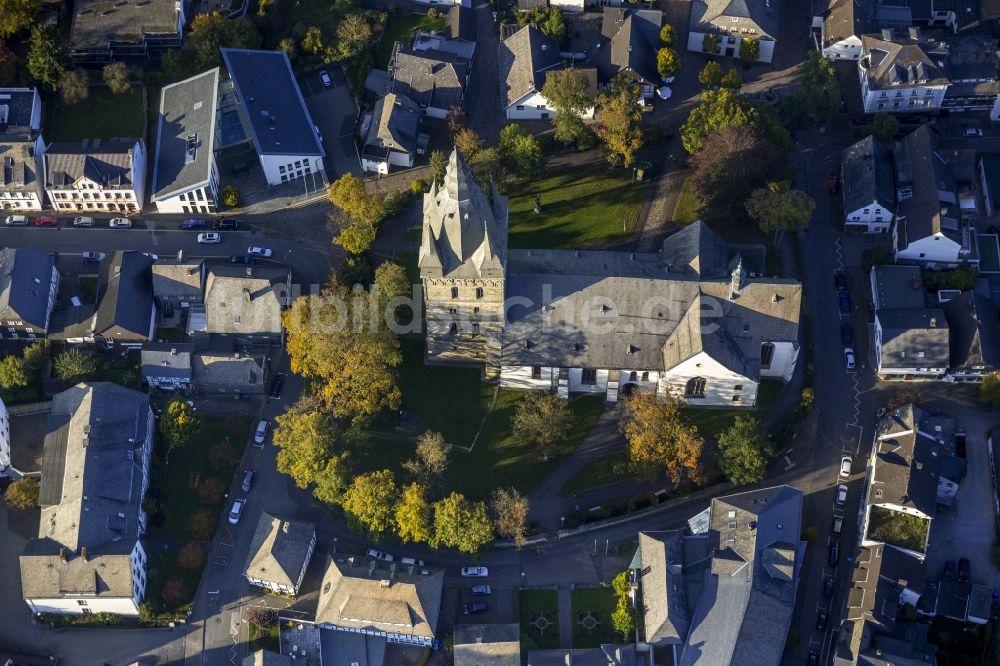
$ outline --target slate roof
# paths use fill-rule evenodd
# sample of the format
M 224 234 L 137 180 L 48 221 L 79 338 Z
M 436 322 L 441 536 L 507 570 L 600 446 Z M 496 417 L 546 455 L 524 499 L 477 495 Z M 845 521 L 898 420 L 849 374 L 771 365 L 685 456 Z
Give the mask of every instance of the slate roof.
M 411 154 L 415 152 L 417 135 L 422 113 L 421 108 L 407 97 L 390 92 L 376 103 L 373 111 L 371 124 L 368 131 L 363 152 L 366 156 L 386 158 L 389 150 Z
M 75 2 L 69 42 L 72 51 L 80 51 L 107 48 L 110 42 L 138 43 L 145 36 L 180 35 L 180 5 L 174 0 L 134 0 L 124 3 L 119 0 L 79 0 Z
M 477 38 L 477 31 L 476 12 L 472 8 L 459 5 L 455 5 L 448 10 L 446 18 L 446 36 L 450 39 L 456 39 L 474 42 Z
M 928 417 L 925 411 L 909 403 L 881 417 L 877 425 L 877 435 L 871 486 L 871 505 L 893 504 L 917 511 L 932 517 L 935 513 L 940 458 L 950 453 L 946 446 L 937 443 L 934 432 L 921 429 L 921 425 Z
M 653 645 L 682 644 L 687 635 L 690 624 L 690 616 L 688 610 L 687 589 L 684 583 L 684 565 L 683 530 L 655 532 L 640 532 L 638 550 L 640 561 L 638 576 L 640 588 L 645 641 Z
M 882 329 L 881 352 L 881 367 L 885 369 L 897 368 L 944 369 L 949 365 L 949 326 L 943 310 L 932 308 L 920 309 L 880 309 L 875 315 Z
M 680 659 L 681 666 L 703 664 L 743 666 L 774 665 L 780 662 L 792 616 L 795 594 L 804 548 L 799 539 L 801 523 L 802 492 L 788 486 L 779 486 L 713 499 L 710 508 L 710 530 L 711 564 Z
M 876 203 L 891 212 L 895 210 L 896 196 L 892 157 L 892 150 L 873 137 L 869 136 L 845 149 L 842 156 L 842 178 L 844 210 L 847 215 Z
M 878 265 L 872 267 L 872 273 L 875 286 L 875 310 L 890 309 L 919 309 L 925 306 L 924 288 L 921 270 L 919 266 L 895 265 Z
M 704 278 L 726 276 L 731 268 L 731 251 L 729 245 L 703 222 L 699 220 L 673 234 L 664 242 L 660 252 L 669 271 L 677 273 L 686 273 Z
M 528 94 L 534 91 L 540 92 L 545 83 L 545 72 L 563 67 L 558 43 L 531 25 L 526 25 L 502 41 L 500 47 L 500 75 L 505 106 L 511 106 Z
M 194 347 L 192 343 L 148 342 L 142 348 L 141 355 L 142 373 L 144 377 L 170 377 L 190 380 L 192 376 L 192 355 Z
M 182 261 L 158 259 L 151 268 L 153 294 L 155 298 L 168 300 L 179 299 L 188 300 L 195 299 L 200 301 L 202 276 L 202 261 Z
M 532 650 L 527 652 L 527 666 L 638 666 L 645 663 L 638 658 L 635 644 L 620 645 L 616 644 L 604 644 L 599 647 L 587 649 L 566 649 Z
M 290 304 L 289 283 L 289 269 L 282 267 L 262 266 L 218 265 L 208 269 L 205 280 L 204 297 L 208 333 L 237 334 L 266 334 L 281 335 L 281 311 Z
M 989 285 L 985 278 L 981 278 L 976 281 L 973 290 L 967 291 L 945 303 L 943 307 L 949 326 L 950 340 L 950 360 L 949 367 L 956 372 L 971 371 L 977 366 L 985 366 L 983 370 L 992 371 L 1000 368 L 1000 321 L 997 310 L 990 297 Z
M 120 335 L 124 332 L 139 338 L 147 338 L 150 333 L 150 324 L 155 306 L 152 291 L 152 258 L 142 252 L 126 251 L 116 251 L 109 261 L 102 262 L 93 331 L 97 335 Z
M 870 32 L 874 29 L 873 13 L 874 9 L 872 0 L 832 0 L 829 10 L 824 20 L 823 43 L 824 48 L 851 37 L 859 37 Z
M 262 360 L 244 353 L 234 352 L 225 353 L 219 352 L 202 352 L 192 356 L 192 380 L 196 386 L 203 388 L 231 387 L 231 390 L 260 388 L 264 387 L 265 373 Z
M 453 149 L 443 185 L 434 184 L 430 192 L 424 194 L 422 239 L 418 259 L 418 265 L 423 276 L 503 278 L 507 252 L 506 237 L 508 218 L 507 199 L 493 189 L 488 197 L 474 180 L 465 160 Z
M 901 86 L 933 86 L 948 85 L 950 81 L 942 68 L 925 53 L 918 41 L 898 39 L 887 40 L 881 35 L 862 35 L 862 69 L 866 68 L 870 89 L 888 89 Z
M 391 632 L 433 639 L 436 631 L 444 581 L 444 570 L 433 570 L 431 574 L 410 573 L 391 564 L 359 558 L 341 561 L 328 557 L 317 605 L 316 623 L 348 628 Z M 382 581 L 389 581 L 389 585 L 383 585 Z
M 283 51 L 270 51 L 221 48 L 222 57 L 243 108 L 246 123 L 250 126 L 255 147 L 260 155 L 285 155 L 321 157 L 325 154 L 287 56 Z
M 35 248 L 8 248 L 0 249 L 0 322 L 10 320 L 19 320 L 43 333 L 48 330 L 50 312 L 48 306 L 49 289 L 52 283 L 55 266 L 55 257 Z
M 618 7 L 604 7 L 602 21 L 600 47 L 592 52 L 598 64 L 601 82 L 607 84 L 616 74 L 624 72 L 645 83 L 655 83 L 661 80 L 656 64 L 656 54 L 660 45 L 659 32 L 662 21 L 662 12 L 658 10 L 636 10 Z
M 35 155 L 34 144 L 31 140 L 19 141 L 10 141 L 0 132 L 0 188 L 0 192 L 36 192 L 38 183 L 38 162 Z
M 215 133 L 220 69 L 216 67 L 204 73 L 164 87 L 161 92 L 157 133 L 156 151 L 154 159 L 151 201 L 159 201 L 210 182 L 214 157 Z
M 298 577 L 306 565 L 315 534 L 315 525 L 305 522 L 288 520 L 276 517 L 268 512 L 262 512 L 248 550 L 249 554 L 244 573 L 248 578 L 270 582 L 293 588 L 299 583 Z
M 520 666 L 520 626 L 515 624 L 478 624 L 456 625 L 454 629 L 454 642 L 453 646 L 454 666 Z
M 461 105 L 464 97 L 465 86 L 472 63 L 458 55 L 444 51 L 431 49 L 415 50 L 398 45 L 393 60 L 389 67 L 392 78 L 390 85 L 391 92 L 408 97 L 422 107 L 445 109 Z
M 0 87 L 0 141 L 18 141 L 31 139 L 32 133 L 40 130 L 39 123 L 34 121 L 35 112 L 38 111 L 39 119 L 41 101 L 35 88 Z
M 756 29 L 755 37 L 776 40 L 779 32 L 779 18 L 781 14 L 781 0 L 693 0 L 690 14 L 689 31 L 702 33 L 719 31 L 728 32 L 731 27 Z M 736 17 L 740 20 L 734 24 L 730 18 Z
M 130 190 L 134 188 L 133 177 L 133 152 L 136 142 L 104 142 L 98 147 L 84 147 L 79 144 L 60 143 L 52 144 L 44 155 L 46 187 L 60 189 L 68 188 L 84 177 L 98 184 L 105 190 Z

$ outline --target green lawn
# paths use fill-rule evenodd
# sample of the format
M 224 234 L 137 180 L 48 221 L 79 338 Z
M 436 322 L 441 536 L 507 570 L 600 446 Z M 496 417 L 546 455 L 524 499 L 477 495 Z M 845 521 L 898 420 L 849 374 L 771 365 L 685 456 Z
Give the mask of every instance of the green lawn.
M 51 105 L 47 116 L 46 139 L 50 141 L 71 142 L 97 138 L 107 141 L 116 137 L 138 138 L 143 136 L 145 123 L 143 115 L 142 90 L 138 89 L 123 95 L 116 95 L 102 87 L 91 88 L 88 100 L 74 106 L 60 105 Z
M 386 69 L 392 56 L 393 46 L 396 41 L 406 42 L 415 30 L 432 31 L 444 30 L 446 19 L 442 16 L 433 20 L 424 15 L 404 14 L 394 14 L 389 16 L 380 42 L 374 56 L 373 66 L 378 69 Z
M 924 552 L 929 526 L 929 521 L 919 517 L 874 506 L 870 510 L 870 522 L 868 532 L 869 538 L 898 546 L 920 553 Z
M 675 224 L 682 226 L 686 226 L 694 222 L 699 219 L 699 213 L 700 203 L 694 193 L 694 188 L 690 177 L 684 180 L 682 187 L 677 199 L 673 213 L 673 220 Z
M 521 629 L 521 638 L 522 652 L 530 650 L 559 648 L 558 609 L 558 596 L 556 590 L 546 590 L 530 589 L 519 591 L 519 613 Z M 548 626 L 541 630 L 548 620 Z
M 628 476 L 620 473 L 620 466 L 628 463 L 628 452 L 620 451 L 596 459 L 570 477 L 562 488 L 562 495 L 568 495 L 624 480 Z
M 139 364 L 125 359 L 114 361 L 104 361 L 98 360 L 98 368 L 89 381 L 103 381 L 115 383 L 136 390 L 141 390 L 143 380 Z
M 631 181 L 631 169 L 611 168 L 606 163 L 553 171 L 537 179 L 514 182 L 510 188 L 510 203 L 509 247 L 514 248 L 561 248 L 600 247 L 625 238 L 632 232 L 646 193 L 646 183 Z M 542 213 L 534 213 L 534 197 L 540 194 Z
M 252 654 L 259 650 L 269 650 L 275 652 L 280 652 L 279 637 L 279 627 L 276 622 L 275 626 L 263 631 L 253 624 L 248 624 L 248 639 L 249 647 L 247 652 Z
M 603 644 L 620 641 L 620 636 L 613 630 L 611 616 L 616 607 L 617 599 L 613 588 L 608 587 L 592 587 L 576 588 L 571 592 L 573 629 L 573 649 L 596 648 Z
M 502 390 L 471 452 L 454 450 L 446 476 L 446 486 L 475 499 L 486 499 L 495 487 L 513 486 L 525 492 L 536 486 L 577 446 L 603 409 L 603 400 L 598 396 L 582 396 L 571 398 L 570 405 L 575 414 L 574 425 L 549 461 L 542 461 L 531 444 L 515 439 L 511 432 L 511 422 L 516 404 L 525 394 L 521 392 Z M 430 430 L 441 432 L 450 443 L 466 448 L 470 446 L 493 400 L 495 387 L 481 382 L 479 369 L 453 368 L 423 364 L 423 339 L 401 339 L 404 361 L 398 378 L 403 397 L 402 409 L 416 414 L 418 433 Z M 374 443 L 354 452 L 355 460 L 363 471 L 388 467 L 401 476 L 401 463 L 411 457 L 415 444 L 415 436 L 376 426 Z
M 687 421 L 696 426 L 701 434 L 706 440 L 715 441 L 718 435 L 733 424 L 738 415 L 750 415 L 762 419 L 768 414 L 784 384 L 778 380 L 764 380 L 759 385 L 756 406 L 752 409 L 695 408 L 687 407 L 682 410 Z

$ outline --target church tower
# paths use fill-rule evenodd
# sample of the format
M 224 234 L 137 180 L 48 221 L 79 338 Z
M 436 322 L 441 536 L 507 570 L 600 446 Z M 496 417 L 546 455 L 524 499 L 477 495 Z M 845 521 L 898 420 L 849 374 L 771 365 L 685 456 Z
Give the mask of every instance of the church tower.
M 426 321 L 426 362 L 438 364 L 484 365 L 487 378 L 499 377 L 500 348 L 504 315 L 504 289 L 507 253 L 508 208 L 506 199 L 491 185 L 489 196 L 475 182 L 468 166 L 457 151 L 452 151 L 443 185 L 434 184 L 430 192 L 424 195 L 422 232 L 418 263 L 422 283 Z

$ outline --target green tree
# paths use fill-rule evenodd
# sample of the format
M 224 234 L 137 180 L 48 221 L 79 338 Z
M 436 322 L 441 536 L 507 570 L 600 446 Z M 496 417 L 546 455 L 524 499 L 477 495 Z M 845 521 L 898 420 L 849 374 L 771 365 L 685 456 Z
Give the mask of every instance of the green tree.
M 0 37 L 9 37 L 30 27 L 40 8 L 40 0 L 0 0 Z
M 105 65 L 102 71 L 103 79 L 105 84 L 112 93 L 117 94 L 124 94 L 130 92 L 131 88 L 131 83 L 129 79 L 129 72 L 128 68 L 124 62 L 119 61 Z
M 201 428 L 202 422 L 201 417 L 188 402 L 178 399 L 170 400 L 160 419 L 159 426 L 161 434 L 170 447 L 181 447 L 189 443 Z
M 299 488 L 305 488 L 316 481 L 317 477 L 325 467 L 327 461 L 333 453 L 338 434 L 335 425 L 328 415 L 313 405 L 306 399 L 302 399 L 294 408 L 277 417 L 272 441 L 279 449 L 276 459 L 276 467 L 278 471 L 290 477 Z
M 27 61 L 27 69 L 36 82 L 50 89 L 56 89 L 61 75 L 64 69 L 63 62 L 63 53 L 58 44 L 54 30 L 46 25 L 36 24 L 31 28 L 30 49 Z
M 37 341 L 25 347 L 22 356 L 24 362 L 25 370 L 29 375 L 40 373 L 46 357 L 47 349 L 47 343 L 44 341 Z
M 342 507 L 348 515 L 353 528 L 363 530 L 375 540 L 384 536 L 394 527 L 395 509 L 399 496 L 393 473 L 389 470 L 380 470 L 356 477 L 343 495 Z
M 529 500 L 514 488 L 495 488 L 492 498 L 491 504 L 497 533 L 503 538 L 510 539 L 519 549 L 524 543 L 526 538 L 528 514 L 530 506 Z
M 759 111 L 744 97 L 737 92 L 726 88 L 711 90 L 702 93 L 699 104 L 693 108 L 681 130 L 682 144 L 691 155 L 701 152 L 705 138 L 713 131 L 729 127 L 756 127 L 760 125 Z
M 638 393 L 624 400 L 620 426 L 628 443 L 629 457 L 638 472 L 646 476 L 654 476 L 664 469 L 673 483 L 678 484 L 684 481 L 699 482 L 703 476 L 701 461 L 704 441 L 695 427 L 688 424 L 683 420 L 678 404 L 668 395 L 664 403 L 653 393 Z
M 58 89 L 61 101 L 65 104 L 71 106 L 76 105 L 86 100 L 89 96 L 89 79 L 86 73 L 78 69 L 67 69 L 62 72 L 58 84 Z
M 571 143 L 579 139 L 587 131 L 580 117 L 595 105 L 588 93 L 586 78 L 582 72 L 572 69 L 548 71 L 543 87 L 542 94 L 557 112 L 553 121 L 555 128 L 555 138 L 562 143 Z
M 643 138 L 640 126 L 641 111 L 636 102 L 640 93 L 638 84 L 632 79 L 625 77 L 616 77 L 613 82 L 611 91 L 600 97 L 596 124 L 594 132 L 603 143 L 608 160 L 614 165 L 620 157 L 626 167 L 632 166 L 636 151 L 642 146 Z
M 302 41 L 302 48 L 309 53 L 316 54 L 322 52 L 324 48 L 322 32 L 320 28 L 316 26 L 310 26 L 306 31 Z
M 278 41 L 278 49 L 286 53 L 290 60 L 294 61 L 298 55 L 298 49 L 295 40 L 290 37 L 284 37 Z
M 190 570 L 195 570 L 199 569 L 204 565 L 206 558 L 202 545 L 198 543 L 190 542 L 181 547 L 178 553 L 178 563 L 182 568 Z
M 422 542 L 427 541 L 432 537 L 431 506 L 426 496 L 426 489 L 418 483 L 411 483 L 403 489 L 402 495 L 395 511 L 396 535 L 404 542 Z
M 230 184 L 223 187 L 222 196 L 223 204 L 229 208 L 235 208 L 239 206 L 241 202 L 241 197 L 238 188 L 234 185 Z
M 504 127 L 500 134 L 499 153 L 504 166 L 519 177 L 526 179 L 536 178 L 542 171 L 544 167 L 544 158 L 540 145 L 536 139 L 516 124 L 511 124 Z
M 553 6 L 548 9 L 541 21 L 537 22 L 537 28 L 547 35 L 557 40 L 562 41 L 566 33 L 566 23 L 562 15 L 562 11 L 559 7 Z
M 370 43 L 372 35 L 370 26 L 362 14 L 352 13 L 344 17 L 338 25 L 336 32 L 339 59 L 350 59 L 361 53 Z
M 53 367 L 57 376 L 69 383 L 73 383 L 84 380 L 96 371 L 96 363 L 93 357 L 75 348 L 71 348 L 58 355 L 53 362 Z
M 461 552 L 473 554 L 479 552 L 493 541 L 492 526 L 484 504 L 480 502 L 470 502 L 457 492 L 453 492 L 447 497 L 434 503 L 434 531 L 429 543 L 433 548 L 446 547 L 455 548 Z
M 401 264 L 391 261 L 386 261 L 379 265 L 375 270 L 373 285 L 373 292 L 383 306 L 398 298 L 406 298 L 411 297 L 413 292 L 411 283 L 405 269 Z
M 195 15 L 191 23 L 191 29 L 188 41 L 189 46 L 194 52 L 197 65 L 202 69 L 212 67 L 221 63 L 221 48 L 255 49 L 260 47 L 262 40 L 253 23 L 246 18 L 228 19 L 218 12 Z
M 757 61 L 760 53 L 760 44 L 757 39 L 749 38 L 742 38 L 739 48 L 739 59 L 748 65 Z
M 629 601 L 628 597 L 619 597 L 617 601 L 616 608 L 611 617 L 612 628 L 621 636 L 622 640 L 629 640 L 632 636 L 635 628 L 634 613 Z
M 702 51 L 705 53 L 717 53 L 719 46 L 719 35 L 712 33 L 706 33 L 703 38 L 702 43 Z
M 872 136 L 883 143 L 891 143 L 899 131 L 899 122 L 893 115 L 883 112 L 879 112 L 874 115 L 869 123 L 864 127 L 863 132 L 865 136 Z
M 429 165 L 434 181 L 441 185 L 446 174 L 448 163 L 448 159 L 443 152 L 439 150 L 431 151 L 429 159 Z
M 841 104 L 841 92 L 833 62 L 823 56 L 819 51 L 810 50 L 802 69 L 805 86 L 804 94 L 809 101 L 812 115 L 823 120 L 829 120 L 839 112 Z
M 980 385 L 979 394 L 980 400 L 992 408 L 996 408 L 1000 407 L 1000 372 L 994 372 L 994 373 L 984 376 Z
M 39 482 L 35 479 L 31 477 L 21 477 L 9 485 L 4 493 L 4 501 L 10 508 L 21 511 L 30 510 L 38 506 L 38 502 L 40 487 Z
M 666 24 L 662 26 L 659 34 L 660 40 L 664 46 L 671 47 L 674 45 L 676 38 L 676 34 L 673 26 L 669 24 Z
M 782 124 L 790 131 L 795 131 L 807 128 L 812 125 L 813 103 L 808 94 L 803 89 L 791 94 L 780 96 L 776 104 L 776 108 Z
M 719 454 L 718 465 L 729 481 L 736 485 L 755 483 L 765 478 L 767 463 L 774 450 L 763 436 L 760 430 L 758 418 L 748 416 L 737 416 L 733 424 L 718 436 L 718 444 Z
M 680 59 L 676 51 L 668 47 L 664 47 L 659 50 L 657 56 L 657 69 L 660 75 L 665 79 L 673 77 L 679 71 L 681 64 Z
M 431 431 L 426 431 L 418 438 L 414 458 L 403 463 L 403 467 L 419 481 L 424 487 L 432 487 L 440 481 L 447 468 L 451 451 L 451 447 L 440 433 Z
M 816 202 L 804 192 L 790 189 L 787 183 L 771 183 L 768 187 L 755 189 L 745 204 L 746 209 L 751 218 L 757 222 L 762 231 L 769 233 L 784 230 L 798 230 L 808 228 Z
M 20 77 L 21 73 L 25 68 L 14 51 L 8 47 L 5 39 L 0 38 L 0 86 L 6 86 L 14 84 Z
M 359 178 L 351 173 L 347 172 L 331 184 L 328 193 L 330 201 L 339 208 L 353 220 L 373 226 L 381 222 L 384 216 L 384 207 L 380 198 L 366 191 L 364 184 Z
M 29 381 L 24 360 L 20 357 L 12 355 L 7 355 L 0 362 L 0 389 L 7 391 L 17 388 L 22 388 L 28 386 Z
M 564 439 L 572 423 L 572 412 L 569 408 L 567 401 L 551 393 L 533 392 L 525 395 L 517 402 L 512 422 L 513 435 L 517 439 L 534 444 L 542 460 L 548 460 L 556 444 Z
M 351 479 L 350 452 L 345 452 L 338 454 L 332 454 L 315 476 L 314 481 L 313 496 L 318 500 L 332 506 L 341 503 L 343 495 L 350 483 Z
M 492 183 L 499 187 L 503 186 L 506 180 L 506 172 L 498 149 L 490 147 L 478 151 L 468 161 L 468 165 L 476 181 L 484 190 L 489 191 Z
M 739 71 L 734 68 L 730 68 L 720 79 L 719 84 L 723 87 L 735 90 L 739 90 L 742 86 L 743 82 Z
M 717 61 L 713 60 L 709 60 L 699 72 L 698 79 L 701 84 L 707 87 L 714 87 L 720 85 L 722 77 L 722 72 L 721 67 Z

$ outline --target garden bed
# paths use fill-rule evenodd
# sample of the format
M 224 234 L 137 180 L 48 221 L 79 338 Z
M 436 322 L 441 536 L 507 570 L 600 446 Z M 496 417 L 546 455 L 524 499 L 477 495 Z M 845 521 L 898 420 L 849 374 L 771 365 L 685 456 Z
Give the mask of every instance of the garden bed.
M 577 588 L 571 591 L 573 632 L 573 649 L 597 648 L 604 644 L 618 642 L 621 637 L 612 627 L 611 616 L 615 609 L 617 600 L 614 590 L 609 586 Z
M 521 631 L 521 639 L 522 653 L 531 650 L 554 649 L 559 648 L 559 630 L 558 595 L 555 590 L 539 589 L 519 590 L 519 612 Z

